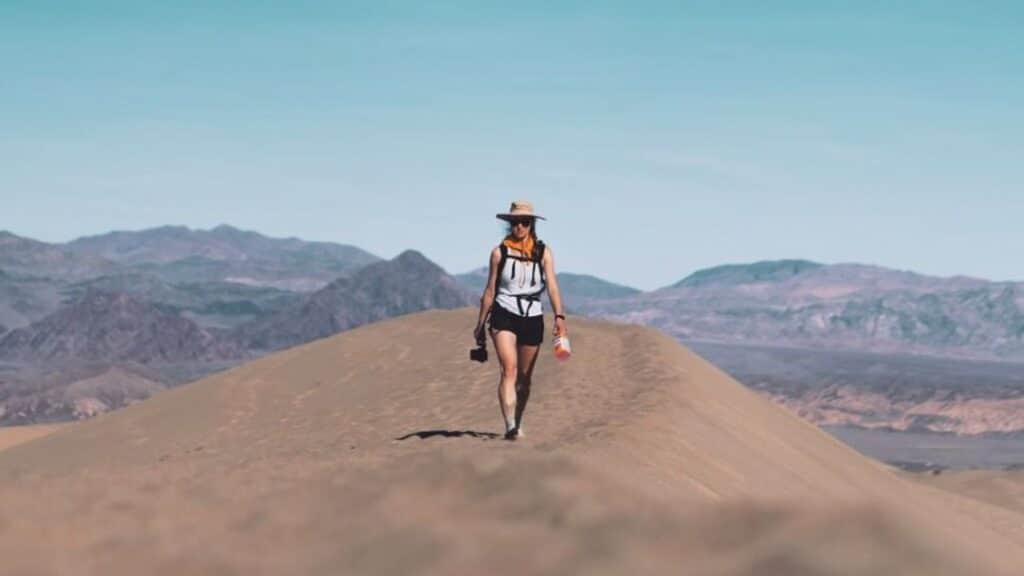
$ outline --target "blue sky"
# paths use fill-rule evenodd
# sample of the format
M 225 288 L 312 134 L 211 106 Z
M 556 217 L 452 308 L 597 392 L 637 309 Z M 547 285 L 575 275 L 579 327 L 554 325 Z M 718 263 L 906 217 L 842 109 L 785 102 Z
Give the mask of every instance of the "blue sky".
M 666 285 L 703 266 L 796 256 L 826 262 L 865 262 L 935 274 L 1024 280 L 1024 260 L 1015 255 L 1024 239 L 1024 43 L 1024 4 L 1012 2 L 779 2 L 557 3 L 415 2 L 26 2 L 3 0 L 0 11 L 0 228 L 47 241 L 65 241 L 81 235 L 170 224 L 206 227 L 227 223 L 273 235 L 356 244 L 385 258 L 415 247 L 454 273 L 481 266 L 502 232 L 492 216 L 517 198 L 531 199 L 549 220 L 540 231 L 556 252 L 559 267 L 649 289 Z

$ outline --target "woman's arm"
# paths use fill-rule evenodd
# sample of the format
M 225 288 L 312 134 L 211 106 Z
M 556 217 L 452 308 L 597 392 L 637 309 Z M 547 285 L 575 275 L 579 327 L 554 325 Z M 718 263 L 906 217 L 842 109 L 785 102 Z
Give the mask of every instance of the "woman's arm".
M 483 339 L 483 328 L 487 315 L 491 308 L 495 298 L 497 283 L 498 267 L 501 257 L 501 253 L 499 248 L 493 248 L 490 258 L 488 277 L 488 281 L 480 300 L 480 311 L 477 325 L 474 331 L 474 336 L 478 341 Z
M 545 274 L 551 307 L 555 315 L 555 324 L 553 332 L 555 336 L 566 335 L 568 332 L 564 314 L 564 310 L 556 274 L 553 253 L 549 247 L 545 247 L 545 252 L 542 263 Z

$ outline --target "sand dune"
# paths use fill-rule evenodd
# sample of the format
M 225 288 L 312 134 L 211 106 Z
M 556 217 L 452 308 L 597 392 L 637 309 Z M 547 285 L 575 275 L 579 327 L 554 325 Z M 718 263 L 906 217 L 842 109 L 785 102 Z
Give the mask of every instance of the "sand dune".
M 932 486 L 1018 512 L 1024 513 L 1024 471 L 984 470 L 959 470 L 944 472 L 938 475 L 919 473 L 903 473 L 908 477 L 915 481 Z
M 1014 510 L 906 480 L 747 389 L 660 333 L 641 327 L 574 320 L 574 359 L 558 364 L 545 348 L 525 422 L 527 438 L 514 444 L 497 439 L 496 364 L 476 365 L 466 358 L 475 313 L 467 311 L 428 312 L 374 324 L 267 357 L 0 453 L 0 552 L 11 574 L 622 574 L 796 575 L 801 574 L 1019 574 L 1024 562 L 1024 515 Z
M 0 451 L 47 435 L 67 425 L 68 424 L 43 424 L 41 425 L 17 426 L 0 427 Z

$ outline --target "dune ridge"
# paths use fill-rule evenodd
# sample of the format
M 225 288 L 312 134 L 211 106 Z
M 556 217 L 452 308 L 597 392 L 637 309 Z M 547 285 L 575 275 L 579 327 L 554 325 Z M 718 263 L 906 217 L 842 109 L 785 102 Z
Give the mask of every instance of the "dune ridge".
M 1024 563 L 1024 514 L 910 482 L 751 391 L 659 332 L 647 328 L 573 319 L 574 359 L 558 364 L 544 348 L 525 422 L 526 439 L 512 444 L 499 439 L 495 363 L 471 364 L 466 357 L 476 313 L 466 309 L 421 313 L 377 323 L 275 354 L 0 452 L 0 551 L 14 574 L 270 574 L 405 573 L 618 574 L 626 571 L 661 574 L 1015 574 Z
M 0 451 L 24 443 L 43 437 L 57 430 L 66 425 L 61 423 L 59 424 L 48 424 L 25 426 L 0 427 Z

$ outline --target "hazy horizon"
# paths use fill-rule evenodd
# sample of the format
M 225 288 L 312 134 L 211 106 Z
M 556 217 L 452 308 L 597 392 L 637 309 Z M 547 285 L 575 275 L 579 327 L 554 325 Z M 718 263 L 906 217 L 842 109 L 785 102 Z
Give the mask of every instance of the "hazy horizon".
M 548 219 L 539 231 L 556 252 L 559 268 L 649 290 L 673 283 L 690 272 L 716 265 L 798 257 L 824 263 L 855 262 L 940 276 L 964 275 L 997 280 L 1024 279 L 1024 263 L 1003 255 L 1009 246 L 1024 245 L 1018 214 L 1024 213 L 1024 43 L 1020 42 L 1024 5 L 1008 2 L 949 5 L 867 2 L 845 7 L 786 3 L 603 3 L 412 6 L 388 1 L 361 6 L 323 2 L 255 6 L 236 2 L 185 2 L 165 7 L 118 1 L 90 3 L 13 1 L 0 6 L 0 64 L 7 72 L 0 104 L 6 112 L 0 133 L 2 229 L 52 243 L 114 230 L 177 224 L 206 229 L 223 222 L 271 236 L 354 244 L 385 259 L 415 247 L 455 274 L 483 266 L 502 229 L 494 217 L 514 199 L 529 198 Z
M 559 272 L 588 275 L 604 280 L 645 291 L 651 291 L 667 287 L 699 271 L 722 266 L 753 264 L 766 261 L 786 261 L 795 260 L 808 261 L 809 259 L 797 256 L 785 256 L 766 260 L 737 262 L 723 262 L 706 267 L 687 271 L 681 271 L 677 278 L 664 285 L 644 288 L 626 281 L 615 280 L 592 272 L 567 269 L 560 267 Z M 317 240 L 294 235 L 278 236 L 267 234 L 259 230 L 244 228 L 225 222 L 206 228 L 197 228 L 182 224 L 167 224 L 150 228 L 111 230 L 96 233 L 92 233 L 69 239 L 71 241 L 82 238 L 93 237 L 115 232 L 139 232 L 166 227 L 175 228 L 182 227 L 194 231 L 211 231 L 220 226 L 227 226 L 245 232 L 254 232 L 273 239 L 295 239 L 311 242 L 335 242 L 330 240 Z M 855 265 L 872 266 L 942 278 L 961 277 L 969 277 L 992 282 L 1020 282 L 1020 279 L 988 278 L 960 274 L 942 275 L 931 275 L 909 268 L 892 268 L 869 262 L 833 262 L 810 260 L 815 263 L 828 266 L 839 265 Z M 394 254 L 383 256 L 367 249 L 358 243 L 346 242 L 335 243 L 349 245 L 363 250 L 383 259 L 392 259 L 405 250 L 417 248 L 411 247 L 403 249 Z M 487 268 L 486 265 L 467 269 L 452 270 L 442 265 L 446 272 L 453 275 L 468 273 Z M 440 264 L 432 254 L 420 250 L 428 259 Z M 0 229 L 0 232 L 9 232 L 21 237 L 27 237 L 14 230 Z M 36 241 L 40 239 L 28 237 Z

